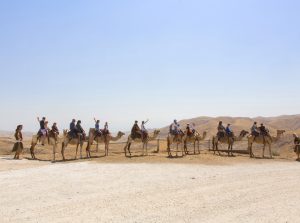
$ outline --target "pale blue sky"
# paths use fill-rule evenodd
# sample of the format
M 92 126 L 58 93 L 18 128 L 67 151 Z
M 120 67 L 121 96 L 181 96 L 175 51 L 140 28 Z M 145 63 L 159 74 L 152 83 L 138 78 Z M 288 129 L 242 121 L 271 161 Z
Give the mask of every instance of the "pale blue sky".
M 0 98 L 1 102 L 0 129 L 13 130 L 18 123 L 22 123 L 28 131 L 38 130 L 37 116 L 46 116 L 50 122 L 57 121 L 60 128 L 67 128 L 71 118 L 81 119 L 86 128 L 93 126 L 93 116 L 98 117 L 102 122 L 109 121 L 112 130 L 129 130 L 134 120 L 150 119 L 149 127 L 160 127 L 168 124 L 175 118 L 179 119 L 200 116 L 218 116 L 222 115 L 239 116 L 269 116 L 300 113 L 299 87 L 300 79 L 300 1 L 284 0 L 222 0 L 203 1 L 199 0 L 170 0 L 128 1 L 124 0 L 90 1 L 53 0 L 49 1 L 16 0 L 2 1 L 0 3 Z

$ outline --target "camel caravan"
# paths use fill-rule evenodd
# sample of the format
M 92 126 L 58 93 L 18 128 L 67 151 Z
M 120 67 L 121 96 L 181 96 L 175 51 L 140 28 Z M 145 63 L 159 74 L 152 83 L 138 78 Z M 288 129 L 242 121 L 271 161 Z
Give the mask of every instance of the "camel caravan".
M 81 121 L 73 119 L 68 130 L 64 130 L 61 137 L 56 123 L 53 123 L 52 127 L 48 129 L 48 122 L 44 116 L 41 120 L 37 118 L 40 128 L 37 134 L 32 136 L 30 151 L 31 157 L 33 160 L 37 159 L 35 153 L 36 146 L 43 146 L 47 145 L 52 147 L 53 156 L 51 161 L 56 162 L 57 147 L 61 146 L 61 150 L 62 160 L 65 161 L 65 150 L 70 144 L 76 147 L 74 159 L 77 160 L 78 154 L 81 160 L 83 157 L 83 147 L 86 143 L 86 158 L 91 159 L 91 146 L 96 145 L 96 154 L 99 150 L 99 145 L 104 145 L 104 157 L 109 155 L 109 147 L 112 142 L 117 143 L 126 134 L 120 131 L 114 136 L 110 133 L 107 121 L 102 129 L 100 129 L 100 121 L 94 118 L 95 124 L 95 128 L 90 128 L 87 135 L 81 125 Z M 277 136 L 271 136 L 268 129 L 262 124 L 258 127 L 255 121 L 250 132 L 243 130 L 236 136 L 232 130 L 229 123 L 225 128 L 222 121 L 220 121 L 217 128 L 217 134 L 213 136 L 211 141 L 212 147 L 212 151 L 214 155 L 221 155 L 221 152 L 226 152 L 229 156 L 233 156 L 233 147 L 235 143 L 244 140 L 248 142 L 247 150 L 249 154 L 250 158 L 255 158 L 253 151 L 253 144 L 257 144 L 262 145 L 262 158 L 265 158 L 265 149 L 268 148 L 269 152 L 269 157 L 273 159 L 272 144 L 278 142 L 285 132 L 285 130 L 277 130 Z M 166 138 L 167 146 L 167 154 L 169 158 L 178 157 L 183 157 L 187 155 L 195 155 L 200 154 L 200 143 L 206 139 L 207 133 L 205 130 L 202 134 L 197 131 L 194 123 L 186 125 L 185 130 L 182 130 L 176 119 L 169 127 L 169 132 Z M 135 121 L 130 133 L 125 143 L 124 151 L 125 157 L 132 157 L 132 153 L 131 148 L 133 144 L 141 145 L 142 152 L 141 156 L 148 156 L 148 146 L 149 142 L 163 139 L 159 139 L 160 130 L 157 129 L 149 133 L 145 126 L 148 121 L 143 121 L 140 127 L 137 120 Z M 18 125 L 15 134 L 16 143 L 14 144 L 13 151 L 15 154 L 14 159 L 19 159 L 23 149 L 22 125 Z M 300 138 L 295 134 L 293 134 L 294 140 L 294 151 L 297 155 L 299 161 L 300 159 Z M 220 150 L 219 147 L 220 144 L 227 146 L 227 150 Z M 188 145 L 192 145 L 193 151 L 188 152 Z

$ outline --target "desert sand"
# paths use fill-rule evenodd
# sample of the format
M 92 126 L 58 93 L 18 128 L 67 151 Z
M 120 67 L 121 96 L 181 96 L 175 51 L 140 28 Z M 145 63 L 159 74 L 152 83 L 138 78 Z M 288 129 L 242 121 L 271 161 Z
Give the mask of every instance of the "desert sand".
M 93 161 L 83 161 L 52 164 L 48 162 L 22 160 L 16 161 L 1 157 L 0 166 L 9 168 L 0 170 L 0 214 L 1 222 L 297 222 L 300 218 L 299 206 L 300 182 L 300 166 L 298 162 L 272 160 L 244 162 L 227 165 L 214 165 L 175 163 L 101 163 Z

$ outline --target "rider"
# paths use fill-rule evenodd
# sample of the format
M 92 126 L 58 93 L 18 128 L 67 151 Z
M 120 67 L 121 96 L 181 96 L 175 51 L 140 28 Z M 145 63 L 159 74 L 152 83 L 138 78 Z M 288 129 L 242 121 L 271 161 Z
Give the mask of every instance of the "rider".
M 231 129 L 231 124 L 228 124 L 225 130 L 228 137 L 233 137 L 233 131 Z
M 76 138 L 77 136 L 78 131 L 77 130 L 75 122 L 76 124 L 76 120 L 74 119 L 72 119 L 72 122 L 70 124 L 70 130 L 69 134 L 70 138 Z
M 104 135 L 106 135 L 110 134 L 110 132 L 108 128 L 108 122 L 105 122 L 104 129 L 102 131 Z
M 54 134 L 55 138 L 56 142 L 57 140 L 57 136 L 59 135 L 59 131 L 57 125 L 57 124 L 58 123 L 54 122 L 51 128 L 51 132 Z
M 224 122 L 220 121 L 217 128 L 218 131 L 217 135 L 219 139 L 225 136 L 226 130 L 224 126 L 223 127 L 223 123 Z
M 139 126 L 138 125 L 138 121 L 135 121 L 135 122 L 131 130 L 131 135 L 133 139 L 137 138 L 141 138 L 141 130 Z
M 145 129 L 145 124 L 149 121 L 147 118 L 147 121 L 142 121 L 141 128 L 142 138 L 147 138 L 148 134 L 148 132 L 146 128 Z
M 264 125 L 263 122 L 259 128 L 260 132 L 260 134 L 264 136 L 268 136 L 269 135 L 268 131 Z
M 294 139 L 294 146 L 295 144 L 294 152 L 297 153 L 300 148 L 300 137 L 297 137 L 299 136 L 295 133 L 293 133 Z
M 41 121 L 38 116 L 37 119 L 40 125 L 40 128 L 38 132 L 38 138 L 42 137 L 42 144 L 44 147 L 44 142 L 46 137 L 47 137 L 48 132 L 47 131 L 47 123 L 49 122 L 47 122 L 45 117 L 43 117 Z
M 77 133 L 81 140 L 82 138 L 84 140 L 86 135 L 84 130 L 81 125 L 81 120 L 78 120 L 76 126 Z
M 170 132 L 171 134 L 177 136 L 175 135 L 179 135 L 180 131 L 180 126 L 177 121 L 176 118 L 170 126 Z
M 100 129 L 100 120 L 96 120 L 94 117 L 95 124 L 95 128 L 96 136 L 101 136 L 102 133 Z
M 265 141 L 265 137 L 270 136 L 268 131 L 262 122 L 260 128 L 259 126 L 260 134 L 261 135 L 263 136 L 263 140 Z
M 192 123 L 192 125 L 190 125 L 191 132 L 194 134 L 196 133 L 195 125 L 196 127 L 195 123 Z
M 189 137 L 193 135 L 193 133 L 189 123 L 187 123 L 186 130 L 187 136 L 189 136 Z
M 258 137 L 259 135 L 260 130 L 259 129 L 257 126 L 257 122 L 254 122 L 253 126 L 251 128 L 251 135 L 255 136 L 253 137 Z

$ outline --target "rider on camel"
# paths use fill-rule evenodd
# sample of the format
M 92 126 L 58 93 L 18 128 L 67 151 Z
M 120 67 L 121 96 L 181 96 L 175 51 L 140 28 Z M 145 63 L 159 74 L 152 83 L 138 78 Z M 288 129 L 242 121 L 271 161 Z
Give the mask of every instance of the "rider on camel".
M 147 138 L 148 134 L 148 132 L 145 126 L 145 125 L 149 120 L 148 118 L 147 121 L 142 121 L 141 128 L 142 138 L 144 138 L 142 139 Z
M 232 130 L 231 129 L 231 124 L 228 124 L 225 131 L 226 131 L 227 136 L 229 137 L 233 137 L 234 135 Z
M 45 117 L 43 117 L 41 121 L 38 116 L 37 119 L 40 125 L 40 128 L 38 132 L 38 139 L 42 138 L 42 146 L 44 146 L 44 143 L 45 139 L 48 135 L 47 122 Z
M 258 137 L 260 132 L 259 128 L 257 126 L 257 122 L 254 122 L 253 126 L 251 128 L 251 135 L 255 136 L 253 137 Z
M 108 126 L 108 122 L 105 122 L 104 129 L 102 131 L 104 135 L 109 135 L 110 133 Z
M 100 120 L 96 120 L 96 118 L 94 118 L 95 124 L 95 130 L 96 136 L 101 136 L 102 134 L 101 130 L 100 129 Z
M 86 135 L 84 130 L 81 125 L 81 120 L 78 120 L 76 126 L 77 133 L 80 139 L 81 141 L 81 139 L 85 140 Z
M 135 122 L 131 130 L 131 135 L 132 139 L 141 138 L 142 136 L 140 127 L 138 125 L 138 121 L 135 121 Z
M 220 121 L 217 128 L 218 131 L 217 135 L 219 139 L 225 136 L 226 130 L 224 126 L 223 127 L 223 123 L 224 122 Z

